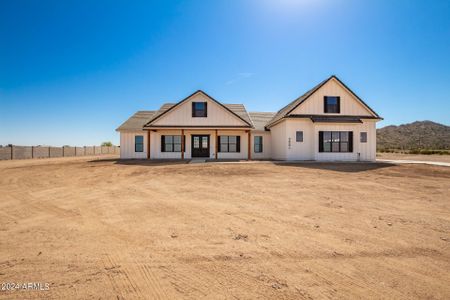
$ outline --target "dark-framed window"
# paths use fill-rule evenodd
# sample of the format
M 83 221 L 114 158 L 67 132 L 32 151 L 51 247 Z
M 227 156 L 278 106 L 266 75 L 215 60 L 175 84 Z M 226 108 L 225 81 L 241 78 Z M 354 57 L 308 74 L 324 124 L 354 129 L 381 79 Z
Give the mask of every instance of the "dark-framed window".
M 324 113 L 340 113 L 340 97 L 338 96 L 324 96 Z
M 254 152 L 257 153 L 262 153 L 263 151 L 263 137 L 261 136 L 254 136 Z
M 184 136 L 178 135 L 162 135 L 161 138 L 161 152 L 181 152 L 182 148 L 182 144 L 184 144 L 185 140 Z
M 192 102 L 192 117 L 207 117 L 207 102 Z
M 135 138 L 135 152 L 143 152 L 144 150 L 144 136 L 140 135 L 136 135 Z
M 220 136 L 218 137 L 219 147 L 219 152 L 240 152 L 240 136 Z
M 303 131 L 296 131 L 296 142 L 303 142 Z
M 353 152 L 353 131 L 319 131 L 319 152 Z
M 367 132 L 360 132 L 360 142 L 363 143 L 367 143 Z

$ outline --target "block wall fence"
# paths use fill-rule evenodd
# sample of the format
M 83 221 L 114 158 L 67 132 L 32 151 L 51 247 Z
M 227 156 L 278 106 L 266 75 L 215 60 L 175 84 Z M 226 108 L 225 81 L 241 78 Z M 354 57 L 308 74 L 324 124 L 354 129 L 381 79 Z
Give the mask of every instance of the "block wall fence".
M 13 146 L 0 147 L 0 160 L 25 159 L 46 158 L 65 157 L 86 156 L 101 155 L 116 154 L 120 154 L 120 146 L 92 146 L 76 147 L 66 146 L 62 147 L 40 146 L 19 146 L 11 145 Z

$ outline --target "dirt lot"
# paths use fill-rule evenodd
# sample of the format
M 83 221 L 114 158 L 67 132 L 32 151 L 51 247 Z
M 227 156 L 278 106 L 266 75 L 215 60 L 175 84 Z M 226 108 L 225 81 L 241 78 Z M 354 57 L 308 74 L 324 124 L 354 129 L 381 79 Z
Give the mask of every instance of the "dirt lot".
M 450 163 L 450 155 L 419 155 L 411 154 L 389 153 L 377 153 L 377 159 L 398 160 L 407 160 L 424 161 L 428 161 L 443 162 Z
M 0 298 L 106 299 L 173 298 L 306 299 L 337 298 L 450 299 L 450 168 L 423 165 L 355 164 L 280 164 L 266 163 L 244 164 L 197 164 L 130 162 L 78 159 L 67 159 L 0 162 L 0 282 L 38 282 L 51 284 L 49 291 L 0 291 Z

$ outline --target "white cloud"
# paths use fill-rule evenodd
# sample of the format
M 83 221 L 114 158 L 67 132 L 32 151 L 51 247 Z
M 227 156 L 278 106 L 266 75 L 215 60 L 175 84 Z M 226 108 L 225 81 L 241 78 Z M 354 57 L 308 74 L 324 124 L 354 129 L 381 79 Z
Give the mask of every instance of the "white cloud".
M 247 72 L 243 72 L 239 73 L 232 79 L 226 82 L 227 85 L 233 84 L 240 80 L 249 78 L 253 76 L 254 74 L 255 73 Z

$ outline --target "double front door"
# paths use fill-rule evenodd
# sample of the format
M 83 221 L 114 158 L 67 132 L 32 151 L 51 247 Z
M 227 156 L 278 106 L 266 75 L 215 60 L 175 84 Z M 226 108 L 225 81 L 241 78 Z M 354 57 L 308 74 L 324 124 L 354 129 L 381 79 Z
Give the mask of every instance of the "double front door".
M 209 157 L 210 155 L 210 141 L 209 143 L 210 136 L 208 135 L 192 135 L 191 145 L 191 149 L 192 157 Z

